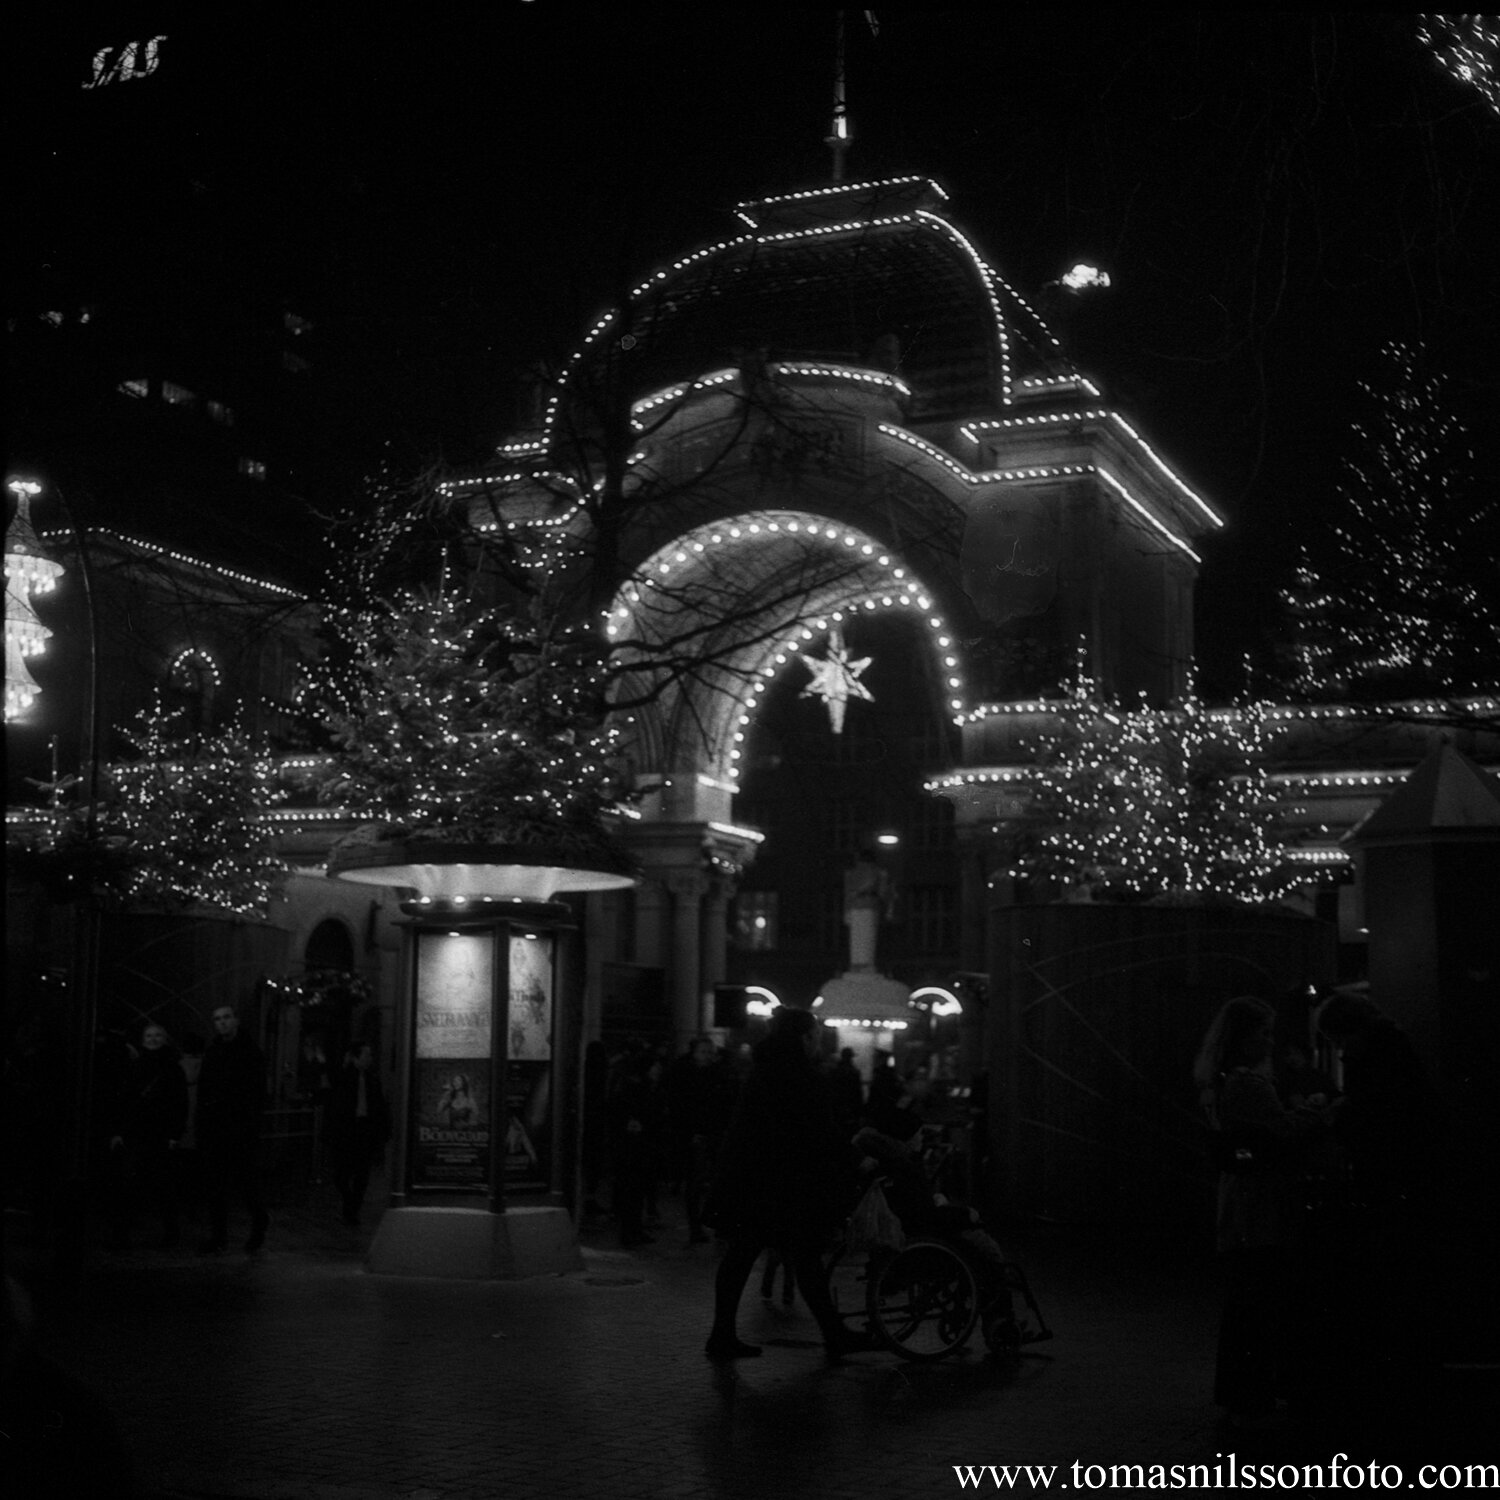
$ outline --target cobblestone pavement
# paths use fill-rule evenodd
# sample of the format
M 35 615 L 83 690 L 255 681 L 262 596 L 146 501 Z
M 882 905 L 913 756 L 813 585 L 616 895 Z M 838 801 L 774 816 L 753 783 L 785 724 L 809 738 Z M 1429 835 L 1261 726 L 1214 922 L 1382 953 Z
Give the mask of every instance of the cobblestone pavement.
M 1206 1265 L 1178 1268 L 1061 1239 L 1027 1246 L 1032 1282 L 1058 1337 L 1007 1364 L 975 1352 L 929 1367 L 874 1353 L 827 1366 L 805 1309 L 765 1305 L 753 1280 L 743 1303 L 742 1335 L 766 1343 L 764 1357 L 721 1369 L 703 1358 L 716 1252 L 669 1225 L 651 1247 L 624 1252 L 604 1232 L 586 1235 L 584 1271 L 518 1282 L 477 1284 L 372 1277 L 361 1269 L 365 1235 L 307 1211 L 276 1218 L 266 1252 L 205 1260 L 157 1250 L 103 1258 L 93 1270 L 81 1317 L 42 1328 L 43 1350 L 105 1396 L 134 1453 L 141 1495 L 269 1500 L 468 1500 L 472 1497 L 761 1497 L 904 1500 L 959 1493 L 954 1464 L 1062 1464 L 1052 1487 L 1077 1488 L 1066 1466 L 1265 1459 L 1315 1461 L 1368 1440 L 1344 1434 L 1228 1434 L 1208 1400 L 1216 1296 Z M 1483 1424 L 1463 1401 L 1418 1399 L 1371 1441 L 1367 1457 L 1400 1462 L 1425 1445 L 1436 1462 L 1475 1460 Z

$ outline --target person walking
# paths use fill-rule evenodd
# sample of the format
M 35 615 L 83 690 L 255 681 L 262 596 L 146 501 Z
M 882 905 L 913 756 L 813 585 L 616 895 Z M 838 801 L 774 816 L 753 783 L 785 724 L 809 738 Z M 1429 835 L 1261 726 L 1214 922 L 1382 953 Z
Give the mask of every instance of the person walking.
M 235 1007 L 223 1003 L 212 1012 L 215 1036 L 205 1055 L 199 1078 L 196 1128 L 207 1166 L 211 1235 L 202 1247 L 203 1254 L 221 1253 L 227 1246 L 228 1201 L 231 1188 L 240 1196 L 250 1217 L 250 1232 L 245 1247 L 252 1255 L 263 1247 L 269 1219 L 260 1190 L 257 1161 L 262 1110 L 265 1102 L 264 1065 L 260 1050 L 242 1026 Z
M 327 1129 L 334 1184 L 340 1195 L 343 1223 L 357 1226 L 373 1163 L 380 1157 L 390 1134 L 389 1114 L 371 1043 L 363 1043 L 347 1054 L 331 1088 L 326 1108 Z
M 732 1114 L 736 1091 L 734 1081 L 711 1036 L 695 1036 L 688 1051 L 674 1062 L 666 1078 L 668 1120 L 671 1140 L 673 1178 L 681 1182 L 690 1243 L 705 1243 L 709 1238 L 702 1225 L 702 1211 L 724 1136 Z
M 853 1202 L 855 1157 L 852 1145 L 837 1125 L 825 1078 L 817 1065 L 820 1025 L 810 1011 L 782 1007 L 773 1014 L 769 1035 L 755 1048 L 752 1070 L 728 1130 L 704 1221 L 729 1238 L 716 1277 L 713 1325 L 704 1350 L 711 1360 L 722 1361 L 758 1356 L 762 1349 L 740 1340 L 736 1330 L 738 1303 L 751 1270 L 764 1248 L 775 1247 L 794 1269 L 798 1287 L 818 1323 L 829 1359 L 870 1347 L 867 1339 L 845 1328 L 829 1298 L 822 1251 Z
M 166 1030 L 154 1021 L 144 1027 L 139 1048 L 127 1067 L 121 1094 L 122 1112 L 109 1149 L 123 1155 L 123 1186 L 113 1238 L 118 1249 L 128 1245 L 136 1197 L 147 1199 L 161 1220 L 163 1246 L 174 1246 L 179 1234 L 177 1186 L 174 1173 L 173 1153 L 187 1124 L 188 1098 L 186 1079 L 171 1048 Z

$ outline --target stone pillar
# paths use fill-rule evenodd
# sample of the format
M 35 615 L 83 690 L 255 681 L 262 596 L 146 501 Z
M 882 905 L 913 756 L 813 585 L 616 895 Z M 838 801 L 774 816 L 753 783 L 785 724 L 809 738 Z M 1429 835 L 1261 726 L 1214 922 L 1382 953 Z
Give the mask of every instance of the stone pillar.
M 676 1040 L 680 1045 L 703 1028 L 703 983 L 701 929 L 703 900 L 710 888 L 706 876 L 698 872 L 672 873 L 666 881 L 673 898 L 672 947 L 668 981 Z
M 703 908 L 702 964 L 705 990 L 725 981 L 727 971 L 728 918 L 729 904 L 735 889 L 731 881 L 722 878 L 711 880 L 707 898 Z
M 661 967 L 665 961 L 665 940 L 667 889 L 661 880 L 646 878 L 639 883 L 636 892 L 636 917 L 635 950 L 636 961 L 644 966 Z

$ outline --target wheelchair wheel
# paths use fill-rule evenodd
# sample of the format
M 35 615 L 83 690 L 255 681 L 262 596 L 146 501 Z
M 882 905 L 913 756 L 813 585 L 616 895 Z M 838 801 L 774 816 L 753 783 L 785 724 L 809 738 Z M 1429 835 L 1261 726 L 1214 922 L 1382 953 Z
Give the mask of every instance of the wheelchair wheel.
M 980 1314 L 980 1296 L 975 1274 L 964 1254 L 941 1240 L 915 1240 L 869 1269 L 867 1307 L 871 1330 L 883 1344 L 904 1358 L 916 1361 L 937 1361 L 962 1347 L 971 1337 Z

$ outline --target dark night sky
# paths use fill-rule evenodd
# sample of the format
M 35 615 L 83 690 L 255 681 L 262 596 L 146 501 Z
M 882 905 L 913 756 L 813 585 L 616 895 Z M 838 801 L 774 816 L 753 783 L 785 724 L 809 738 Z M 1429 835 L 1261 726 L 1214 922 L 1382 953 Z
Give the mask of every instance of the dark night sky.
M 211 265 L 218 284 L 249 283 L 316 318 L 336 422 L 328 441 L 361 458 L 388 436 L 399 454 L 470 461 L 501 437 L 517 406 L 517 376 L 535 357 L 560 355 L 618 287 L 683 249 L 734 231 L 734 201 L 825 181 L 832 11 L 587 6 L 537 2 L 399 9 L 338 24 L 293 14 L 126 12 L 107 26 L 62 23 L 35 46 L 10 102 L 24 116 L 19 261 L 26 269 L 139 264 L 120 245 Z M 1424 339 L 1471 426 L 1494 425 L 1500 120 L 1421 50 L 1409 14 L 1012 10 L 880 12 L 878 38 L 850 12 L 851 177 L 923 171 L 950 191 L 950 211 L 1013 285 L 1032 300 L 1077 257 L 1092 258 L 1115 278 L 1110 291 L 1053 318 L 1078 363 L 1232 524 L 1208 554 L 1199 621 L 1210 686 L 1269 623 L 1269 598 L 1300 534 L 1326 516 L 1355 382 L 1386 339 Z M 158 76 L 89 93 L 80 89 L 94 47 L 155 32 L 167 34 Z M 197 209 L 173 198 L 184 172 L 212 187 Z

